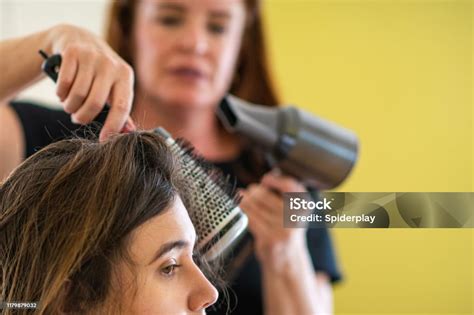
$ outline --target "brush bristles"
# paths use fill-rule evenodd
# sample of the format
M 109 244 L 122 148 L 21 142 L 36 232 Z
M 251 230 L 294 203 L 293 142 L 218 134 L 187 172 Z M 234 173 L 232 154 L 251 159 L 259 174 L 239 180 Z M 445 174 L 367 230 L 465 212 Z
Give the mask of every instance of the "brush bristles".
M 230 222 L 235 214 L 235 210 L 238 206 L 240 199 L 236 192 L 236 185 L 231 183 L 229 176 L 224 176 L 221 171 L 198 155 L 189 143 L 181 139 L 179 139 L 170 146 L 171 150 L 181 158 L 182 166 L 182 170 L 188 186 L 188 198 L 185 202 L 200 239 L 198 240 L 199 245 L 203 245 L 215 236 L 224 225 Z
M 192 145 L 187 141 L 183 139 L 178 139 L 175 143 L 180 155 L 184 157 L 184 156 L 189 157 L 190 160 L 194 161 L 194 168 L 200 172 L 210 180 L 222 193 L 222 198 L 230 199 L 232 202 L 232 204 L 235 208 L 240 202 L 241 198 L 237 192 L 237 184 L 235 179 L 231 179 L 231 175 L 226 175 L 219 169 L 211 163 L 206 160 L 201 156 L 196 153 Z

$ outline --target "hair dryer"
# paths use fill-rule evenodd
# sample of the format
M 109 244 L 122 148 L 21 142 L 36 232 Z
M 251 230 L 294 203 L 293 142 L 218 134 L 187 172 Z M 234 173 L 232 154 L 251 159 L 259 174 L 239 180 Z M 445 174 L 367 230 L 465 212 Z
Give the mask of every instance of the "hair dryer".
M 263 150 L 272 167 L 278 167 L 283 173 L 293 176 L 307 185 L 320 189 L 329 189 L 337 186 L 346 178 L 357 160 L 358 148 L 358 139 L 354 133 L 335 124 L 292 106 L 280 107 L 271 107 L 250 103 L 231 95 L 227 95 L 217 109 L 217 114 L 224 126 L 229 132 L 241 135 Z

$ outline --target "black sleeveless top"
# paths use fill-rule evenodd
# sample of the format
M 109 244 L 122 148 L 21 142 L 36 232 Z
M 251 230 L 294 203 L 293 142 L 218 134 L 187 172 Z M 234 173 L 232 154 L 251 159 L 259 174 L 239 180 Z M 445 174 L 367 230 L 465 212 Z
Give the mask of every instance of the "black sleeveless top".
M 98 134 L 107 114 L 105 111 L 98 116 L 93 124 L 85 127 L 72 123 L 69 115 L 61 110 L 55 110 L 43 107 L 27 102 L 13 102 L 9 105 L 14 109 L 22 125 L 24 133 L 25 147 L 24 157 L 26 158 L 50 143 L 74 136 L 86 137 L 92 134 Z M 228 313 L 234 315 L 256 315 L 263 314 L 263 303 L 260 266 L 255 256 L 252 252 L 241 265 L 230 284 L 230 303 L 229 307 L 232 311 Z M 339 281 L 341 277 L 336 261 L 328 230 L 321 228 L 308 229 L 307 236 L 307 244 L 313 264 L 315 270 L 325 272 L 333 282 Z M 248 183 L 257 181 L 260 174 L 256 173 L 253 169 L 255 160 L 253 155 L 245 150 L 238 159 L 232 161 L 213 163 L 225 173 L 237 179 L 237 185 L 244 188 Z M 215 306 L 208 309 L 207 314 L 227 314 L 228 309 L 227 304 L 218 301 Z M 244 239 L 252 239 L 251 235 L 247 234 Z

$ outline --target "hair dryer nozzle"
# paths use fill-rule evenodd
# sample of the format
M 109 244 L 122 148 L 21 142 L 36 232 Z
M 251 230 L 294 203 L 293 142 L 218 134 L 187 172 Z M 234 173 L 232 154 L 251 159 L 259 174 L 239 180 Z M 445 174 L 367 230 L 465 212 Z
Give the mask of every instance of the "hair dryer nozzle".
M 340 184 L 348 175 L 357 160 L 358 148 L 358 140 L 354 133 L 337 125 L 291 106 L 281 108 L 271 107 L 249 103 L 229 94 L 221 103 L 216 113 L 229 132 L 236 133 L 248 139 L 260 148 L 264 150 L 284 173 L 295 177 L 307 184 L 322 189 L 332 188 Z
M 268 150 L 270 150 L 278 143 L 278 134 L 274 132 L 277 127 L 278 114 L 273 108 L 262 106 L 256 106 L 243 100 L 229 94 L 221 103 L 217 110 L 217 114 L 220 120 L 228 131 L 232 133 L 236 132 L 241 134 L 245 134 L 250 140 L 258 144 Z

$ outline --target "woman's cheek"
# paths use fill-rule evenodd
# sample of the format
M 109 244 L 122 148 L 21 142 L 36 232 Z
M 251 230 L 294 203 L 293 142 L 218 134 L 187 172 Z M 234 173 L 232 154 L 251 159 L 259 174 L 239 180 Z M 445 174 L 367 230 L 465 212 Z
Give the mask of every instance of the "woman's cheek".
M 185 301 L 183 298 L 183 290 L 176 286 L 176 283 L 166 283 L 166 281 L 162 281 L 155 279 L 149 279 L 146 284 L 137 291 L 135 307 L 134 314 L 144 315 L 147 314 L 176 314 L 182 312 L 187 309 Z
M 214 82 L 215 84 L 215 88 L 222 93 L 226 93 L 230 86 L 233 79 L 234 75 L 236 60 L 237 56 L 234 54 L 229 52 L 222 55 L 219 61 L 219 64 L 216 70 L 215 78 Z
M 234 32 L 234 34 L 230 37 L 225 40 L 223 40 L 218 44 L 220 48 L 216 48 L 216 53 L 215 55 L 218 59 L 219 69 L 218 74 L 219 78 L 219 82 L 223 83 L 223 85 L 230 85 L 234 76 L 235 69 L 238 57 L 239 57 L 241 41 L 240 34 Z

